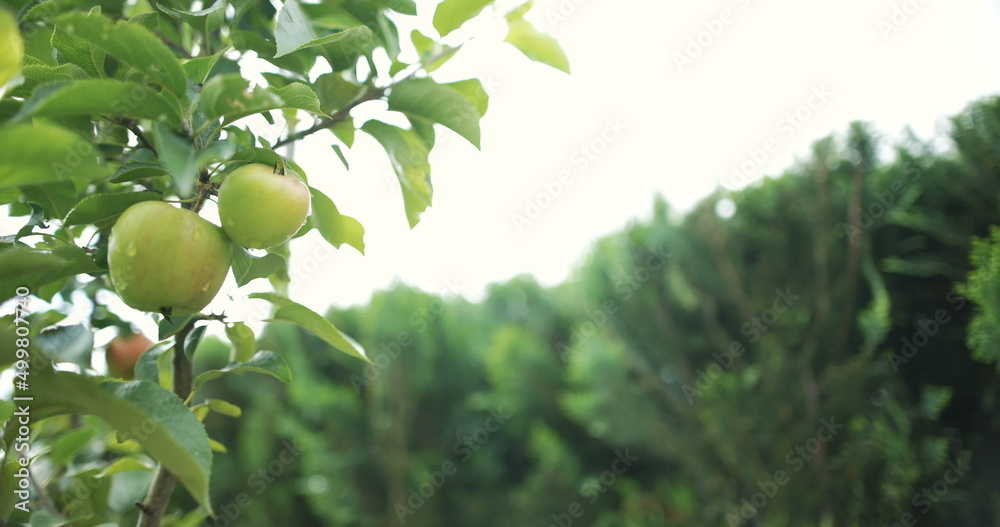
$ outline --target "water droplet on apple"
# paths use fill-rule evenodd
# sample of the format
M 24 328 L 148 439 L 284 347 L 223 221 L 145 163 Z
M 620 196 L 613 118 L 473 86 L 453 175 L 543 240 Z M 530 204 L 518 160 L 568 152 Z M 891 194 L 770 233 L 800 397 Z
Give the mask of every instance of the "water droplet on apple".
M 201 231 L 196 229 L 197 230 L 194 230 L 192 235 L 192 239 L 197 241 L 198 240 L 201 238 Z
M 211 285 L 209 282 L 207 282 L 201 287 L 201 291 L 203 292 L 207 292 L 209 289 Z
M 128 245 L 126 252 L 127 256 L 132 257 L 136 256 L 137 252 L 137 248 L 134 242 Z

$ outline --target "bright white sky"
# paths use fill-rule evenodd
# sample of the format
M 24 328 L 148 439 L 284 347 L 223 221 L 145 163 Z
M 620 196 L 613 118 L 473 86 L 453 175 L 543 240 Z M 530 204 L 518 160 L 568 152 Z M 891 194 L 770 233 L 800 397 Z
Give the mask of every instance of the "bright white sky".
M 366 226 L 367 250 L 364 258 L 350 248 L 334 253 L 291 295 L 316 309 L 362 302 L 397 279 L 429 291 L 461 293 L 478 299 L 486 285 L 527 271 L 549 285 L 565 279 L 598 237 L 617 231 L 633 219 L 649 216 L 655 193 L 661 193 L 676 209 L 687 210 L 729 177 L 732 165 L 747 161 L 747 148 L 760 148 L 769 137 L 778 144 L 761 171 L 775 175 L 808 152 L 810 143 L 859 119 L 874 121 L 881 132 L 893 138 L 909 123 L 921 137 L 932 138 L 945 117 L 959 111 L 971 100 L 1000 91 L 1000 9 L 994 0 L 906 2 L 920 8 L 885 41 L 879 27 L 903 1 L 844 0 L 836 3 L 789 0 L 716 0 L 697 2 L 674 0 L 540 0 L 528 18 L 559 39 L 571 59 L 573 76 L 528 61 L 502 40 L 502 26 L 486 20 L 462 33 L 485 32 L 435 75 L 444 81 L 475 73 L 492 85 L 490 109 L 483 121 L 482 153 L 448 130 L 439 132 L 440 146 L 432 153 L 434 204 L 414 231 L 407 228 L 398 187 L 389 176 L 391 168 L 374 140 L 362 134 L 350 156 L 352 171 L 346 173 L 321 136 L 301 145 L 297 157 L 313 183 Z M 673 56 L 726 9 L 732 10 L 731 23 L 680 73 Z M 519 230 L 512 219 L 565 170 L 574 179 L 533 222 Z M 808 101 L 812 86 L 834 93 L 791 136 L 777 127 L 784 116 Z M 587 167 L 578 162 L 581 150 L 600 137 L 609 119 L 628 127 Z M 298 254 L 310 254 L 319 237 L 314 233 L 292 248 Z M 435 1 L 421 2 L 422 13 L 429 14 Z
M 317 310 L 365 302 L 373 292 L 400 280 L 428 291 L 480 297 L 487 284 L 530 272 L 547 285 L 564 280 L 598 238 L 621 229 L 631 220 L 649 216 L 656 192 L 678 209 L 686 211 L 730 176 L 731 166 L 748 161 L 747 149 L 759 148 L 771 137 L 777 146 L 759 173 L 776 174 L 807 153 L 810 143 L 859 119 L 874 121 L 881 133 L 894 138 L 910 123 L 921 137 L 932 138 L 944 120 L 974 99 L 1000 91 L 1000 8 L 995 1 L 906 0 L 918 10 L 885 41 L 879 26 L 903 0 L 843 0 L 834 3 L 793 0 L 712 0 L 700 2 L 673 0 L 539 0 L 528 18 L 559 39 L 571 59 L 573 76 L 530 62 L 502 40 L 504 27 L 488 14 L 455 37 L 481 34 L 434 76 L 443 81 L 479 75 L 491 90 L 490 109 L 483 121 L 483 152 L 442 128 L 431 159 L 435 201 L 415 230 L 408 229 L 397 183 L 383 151 L 372 138 L 360 133 L 349 158 L 353 170 L 346 172 L 329 147 L 329 135 L 319 134 L 299 145 L 295 156 L 314 185 L 335 200 L 342 212 L 358 218 L 366 228 L 366 256 L 346 247 L 319 260 L 309 257 L 325 245 L 315 231 L 293 244 L 293 265 L 303 276 L 291 297 Z M 733 12 L 719 35 L 680 73 L 674 57 L 727 8 Z M 573 178 L 533 221 L 519 229 L 513 219 L 566 170 Z M 793 134 L 778 128 L 783 117 L 808 101 L 813 86 L 833 93 Z M 584 167 L 581 150 L 600 138 L 610 121 L 626 128 Z M 240 308 L 222 297 L 210 307 L 239 317 Z M 267 285 L 261 281 L 239 290 L 223 289 L 238 299 Z M 378 115 L 381 103 L 370 103 L 355 112 L 360 119 Z M 429 20 L 435 0 L 417 2 Z

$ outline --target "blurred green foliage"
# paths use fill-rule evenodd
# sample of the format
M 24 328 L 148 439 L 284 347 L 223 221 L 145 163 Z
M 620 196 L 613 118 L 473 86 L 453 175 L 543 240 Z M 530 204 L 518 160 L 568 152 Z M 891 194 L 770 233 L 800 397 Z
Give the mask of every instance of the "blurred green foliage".
M 402 286 L 376 294 L 368 306 L 333 311 L 328 316 L 365 346 L 374 366 L 324 353 L 321 341 L 287 324 L 271 324 L 260 345 L 285 355 L 296 377 L 287 390 L 271 379 L 226 378 L 207 394 L 253 409 L 238 420 L 206 421 L 211 435 L 229 446 L 229 455 L 218 456 L 212 489 L 221 525 L 438 526 L 442 525 L 634 527 L 728 525 L 805 526 L 1000 525 L 1000 376 L 1000 277 L 1000 210 L 1000 98 L 975 103 L 952 121 L 952 147 L 944 151 L 912 137 L 890 148 L 864 123 L 815 144 L 811 156 L 781 176 L 738 192 L 718 192 L 684 216 L 657 199 L 653 216 L 599 242 L 571 281 L 547 290 L 526 276 L 492 287 L 482 303 L 434 296 Z M 736 214 L 724 218 L 715 212 L 721 199 L 734 201 Z M 287 463 L 281 457 L 291 444 L 300 456 Z

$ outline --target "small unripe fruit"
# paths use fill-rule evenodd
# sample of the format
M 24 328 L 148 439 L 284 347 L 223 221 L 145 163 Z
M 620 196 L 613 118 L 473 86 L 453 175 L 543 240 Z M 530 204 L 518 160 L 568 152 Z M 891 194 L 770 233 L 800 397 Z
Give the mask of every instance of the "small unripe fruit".
M 218 199 L 219 214 L 223 228 L 232 241 L 243 247 L 254 249 L 265 249 L 281 244 L 295 235 L 304 224 L 309 213 L 310 195 L 308 187 L 296 176 L 276 174 L 271 167 L 261 164 L 249 164 L 232 171 L 221 184 Z
M 134 379 L 134 370 L 138 361 L 145 351 L 154 343 L 142 334 L 135 334 L 124 337 L 120 336 L 113 339 L 106 349 L 106 359 L 108 367 L 109 375 L 128 380 Z
M 224 282 L 232 261 L 232 247 L 224 232 L 195 213 L 160 201 L 145 201 L 133 205 L 122 214 L 111 231 L 108 259 L 111 281 L 122 300 L 129 306 L 142 311 L 157 312 L 168 310 L 170 314 L 181 315 L 199 312 L 213 300 Z

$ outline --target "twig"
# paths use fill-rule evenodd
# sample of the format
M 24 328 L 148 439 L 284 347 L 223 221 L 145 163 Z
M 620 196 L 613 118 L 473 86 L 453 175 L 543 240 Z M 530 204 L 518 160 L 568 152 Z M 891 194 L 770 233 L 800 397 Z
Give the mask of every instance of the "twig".
M 145 147 L 152 151 L 153 155 L 159 158 L 159 155 L 156 149 L 152 144 L 144 135 L 142 131 L 138 126 L 136 122 L 130 119 L 124 118 L 118 118 L 119 123 L 123 125 L 136 136 L 137 140 Z
M 28 469 L 29 480 L 34 486 L 38 494 L 38 495 L 46 510 L 54 514 L 58 514 L 59 512 L 45 490 L 42 485 L 40 485 L 32 472 Z
M 387 89 L 387 87 L 380 88 L 372 87 L 366 92 L 330 117 L 322 119 L 315 125 L 302 131 L 291 134 L 273 145 L 272 148 L 275 149 L 288 144 L 302 139 L 316 132 L 327 129 L 347 119 L 351 110 L 363 103 L 381 98 Z
M 160 527 L 162 519 L 177 482 L 177 478 L 172 474 L 161 464 L 157 470 L 156 475 L 145 500 L 135 505 L 141 510 L 137 527 Z M 174 372 L 173 387 L 174 391 L 182 400 L 186 400 L 191 393 L 193 381 L 193 369 L 192 364 L 186 355 L 185 342 L 199 317 L 193 317 L 175 337 L 174 355 L 173 360 Z
M 455 53 L 468 42 L 471 38 L 455 46 L 442 51 L 429 59 L 418 64 L 414 69 L 383 87 L 372 87 L 366 92 L 330 117 L 322 119 L 312 127 L 299 132 L 292 133 L 285 138 L 272 145 L 273 150 L 304 138 L 316 132 L 327 129 L 347 119 L 351 110 L 365 102 L 380 99 L 389 89 L 398 84 L 413 77 L 418 73 L 439 60 Z

